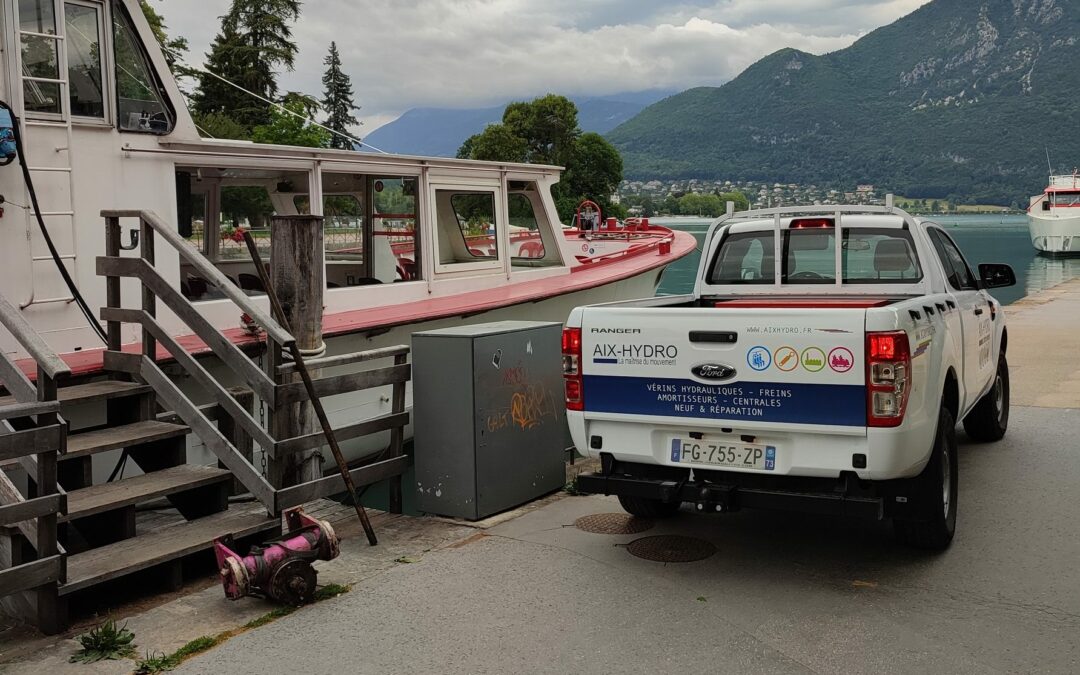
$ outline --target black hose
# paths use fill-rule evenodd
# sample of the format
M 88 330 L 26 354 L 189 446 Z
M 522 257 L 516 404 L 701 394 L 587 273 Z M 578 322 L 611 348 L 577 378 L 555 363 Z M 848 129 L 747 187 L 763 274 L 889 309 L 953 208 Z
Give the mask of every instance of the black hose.
M 50 253 L 69 291 L 88 322 L 101 340 L 107 344 L 107 335 L 83 297 L 62 261 L 45 224 L 42 216 L 25 153 L 20 127 L 20 121 L 15 112 L 6 102 L 0 100 L 0 108 L 7 110 L 11 114 L 13 132 L 17 154 L 26 186 L 31 200 L 31 204 L 40 230 Z

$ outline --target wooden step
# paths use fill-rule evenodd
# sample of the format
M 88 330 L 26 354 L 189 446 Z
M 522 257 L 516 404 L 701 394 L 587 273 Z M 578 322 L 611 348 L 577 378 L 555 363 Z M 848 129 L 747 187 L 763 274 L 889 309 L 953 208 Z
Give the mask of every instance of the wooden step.
M 151 420 L 83 432 L 73 432 L 68 437 L 66 453 L 58 459 L 62 461 L 122 448 L 130 447 L 149 442 L 184 436 L 190 431 L 187 426 Z
M 200 551 L 210 549 L 214 539 L 230 535 L 241 538 L 262 533 L 276 535 L 281 519 L 268 516 L 262 505 L 251 504 L 231 508 L 226 511 L 67 557 L 67 583 L 59 587 L 60 595 L 67 595 L 113 579 Z
M 72 520 L 209 485 L 229 481 L 231 477 L 229 470 L 208 466 L 182 465 L 109 483 L 105 483 L 68 492 L 68 513 L 60 518 L 61 522 Z
M 140 395 L 152 392 L 152 388 L 148 385 L 116 380 L 103 380 L 59 388 L 57 392 L 57 399 L 62 403 L 72 405 Z M 0 400 L 0 407 L 16 402 L 13 396 L 2 396 Z

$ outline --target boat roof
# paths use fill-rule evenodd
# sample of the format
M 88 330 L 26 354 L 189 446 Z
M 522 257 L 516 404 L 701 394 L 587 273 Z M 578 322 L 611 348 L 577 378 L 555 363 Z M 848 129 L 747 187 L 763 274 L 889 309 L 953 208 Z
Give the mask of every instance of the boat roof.
M 245 157 L 254 159 L 319 161 L 373 165 L 412 166 L 416 168 L 449 168 L 461 170 L 496 171 L 508 171 L 521 173 L 560 174 L 564 167 L 553 165 L 487 161 L 442 157 L 408 155 L 363 151 L 304 147 L 255 143 L 247 141 L 216 139 L 174 140 L 164 137 L 159 140 L 160 147 L 168 152 L 195 156 L 210 155 L 222 157 L 229 156 Z M 138 152 L 137 148 L 124 148 L 129 151 Z

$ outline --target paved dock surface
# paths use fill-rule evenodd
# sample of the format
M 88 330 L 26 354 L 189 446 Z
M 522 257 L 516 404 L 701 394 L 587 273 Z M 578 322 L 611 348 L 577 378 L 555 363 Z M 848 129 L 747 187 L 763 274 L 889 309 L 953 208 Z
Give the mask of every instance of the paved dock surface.
M 431 518 L 377 518 L 381 545 L 369 548 L 353 520 L 338 526 L 345 538 L 340 559 L 318 564 L 321 583 L 353 584 L 353 591 L 238 636 L 182 665 L 181 673 L 539 673 L 1080 673 L 1080 377 L 1080 280 L 1060 285 L 1008 308 L 1013 407 L 1008 437 L 996 444 L 972 445 L 961 432 L 958 538 L 945 554 L 920 554 L 894 542 L 889 524 L 750 511 L 724 516 L 700 516 L 689 511 L 637 535 L 597 535 L 578 530 L 573 523 L 582 515 L 621 512 L 616 499 L 597 497 L 549 499 L 475 528 Z M 193 638 L 236 628 L 271 609 L 263 600 L 224 601 L 220 587 L 214 586 L 116 617 L 135 631 L 140 651 L 170 652 Z M 0 673 L 131 673 L 133 661 L 71 666 L 66 661 L 76 645 L 71 639 L 0 639 Z M 717 553 L 699 562 L 666 565 L 634 558 L 625 547 L 634 539 L 659 534 L 677 534 L 711 541 Z
M 1080 672 L 1080 453 L 1080 417 L 1070 410 L 1015 408 L 1008 439 L 992 445 L 970 445 L 961 432 L 959 535 L 945 555 L 918 554 L 894 542 L 889 525 L 747 511 L 727 516 L 700 516 L 689 511 L 640 535 L 592 535 L 572 527 L 579 515 L 619 511 L 616 501 L 600 497 L 566 498 L 357 583 L 352 592 L 238 637 L 183 666 L 178 672 L 437 673 L 749 673 L 753 672 L 894 673 Z M 712 541 L 718 552 L 702 562 L 665 565 L 634 558 L 624 546 L 636 538 L 662 533 L 682 534 Z

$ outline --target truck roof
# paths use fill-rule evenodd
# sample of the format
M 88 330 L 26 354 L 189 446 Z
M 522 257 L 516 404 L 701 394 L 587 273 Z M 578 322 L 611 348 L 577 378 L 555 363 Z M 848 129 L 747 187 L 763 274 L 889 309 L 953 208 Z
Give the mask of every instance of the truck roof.
M 842 214 L 841 219 L 843 228 L 888 228 L 901 229 L 906 225 L 905 217 L 898 215 L 858 214 Z M 733 219 L 726 221 L 730 232 L 740 232 L 770 230 L 775 228 L 775 218 L 766 219 L 760 218 L 742 219 L 737 213 Z M 821 214 L 812 219 L 793 216 L 780 218 L 781 229 L 789 229 L 793 221 L 825 220 L 832 220 L 832 214 Z M 914 221 L 921 224 L 919 220 Z

